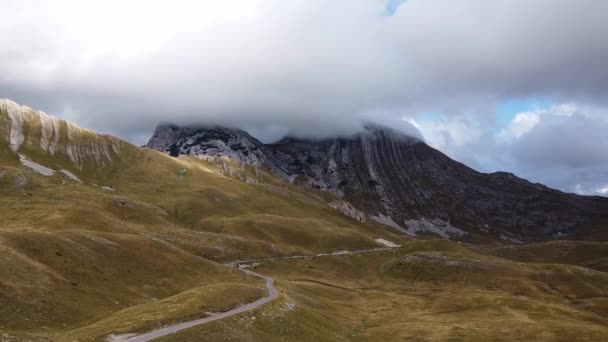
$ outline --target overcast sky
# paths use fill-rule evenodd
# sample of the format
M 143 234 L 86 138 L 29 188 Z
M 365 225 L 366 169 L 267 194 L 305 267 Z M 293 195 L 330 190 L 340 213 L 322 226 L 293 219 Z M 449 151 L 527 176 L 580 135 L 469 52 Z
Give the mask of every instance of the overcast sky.
M 505 170 L 566 191 L 608 195 L 608 1 L 602 0 L 248 0 L 236 1 L 174 0 L 170 1 L 120 0 L 0 0 L 0 95 L 73 121 L 84 127 L 119 136 L 143 145 L 158 122 L 221 124 L 245 129 L 267 141 L 289 134 L 308 137 L 348 134 L 358 129 L 364 120 L 372 120 L 409 131 L 417 129 L 429 144 L 481 171 Z

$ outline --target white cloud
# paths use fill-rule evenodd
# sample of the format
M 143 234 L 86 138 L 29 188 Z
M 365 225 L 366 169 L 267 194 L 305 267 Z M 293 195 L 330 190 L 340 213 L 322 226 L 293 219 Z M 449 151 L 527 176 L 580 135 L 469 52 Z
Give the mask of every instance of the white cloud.
M 507 127 L 495 137 L 490 153 L 504 157 L 500 168 L 513 170 L 524 177 L 565 190 L 585 194 L 608 195 L 605 191 L 608 178 L 608 130 L 608 110 L 601 108 L 571 103 L 554 105 L 549 108 L 518 114 Z
M 608 185 L 605 185 L 601 187 L 595 189 L 595 193 L 605 196 L 608 196 Z
M 501 132 L 497 134 L 497 141 L 505 143 L 510 143 L 514 140 L 519 138 L 525 134 L 531 131 L 540 121 L 540 112 L 523 112 L 515 115 L 515 116 L 505 129 L 504 128 Z
M 575 193 L 581 195 L 599 196 L 603 196 L 608 197 L 608 184 L 600 185 L 601 186 L 593 185 L 588 185 L 584 186 L 580 184 L 576 184 L 576 186 L 571 191 Z
M 420 131 L 422 138 L 426 143 L 435 148 L 440 150 L 449 156 L 470 166 L 484 171 L 486 168 L 481 159 L 482 155 L 471 153 L 472 148 L 481 143 L 484 137 L 484 128 L 479 120 L 474 116 L 460 115 L 456 116 L 434 115 L 428 115 L 419 118 L 415 118 L 407 116 L 402 117 L 401 120 L 410 124 Z
M 417 120 L 417 119 L 405 116 L 402 120 L 408 122 L 421 131 L 425 141 L 430 145 L 439 149 L 445 149 L 450 146 L 461 147 L 472 144 L 477 143 L 483 134 L 479 122 L 463 116 L 442 116 L 438 118 L 426 119 L 422 118 Z
M 559 116 L 570 117 L 578 113 L 582 113 L 584 115 L 591 115 L 589 108 L 584 109 L 579 105 L 572 103 L 566 103 L 564 104 L 560 104 L 552 106 L 549 111 L 545 111 L 549 114 L 555 115 Z
M 482 124 L 480 116 L 446 116 L 430 115 L 425 118 L 404 117 L 401 119 L 410 122 L 420 130 L 428 143 L 456 159 L 481 171 L 489 172 L 503 170 L 508 170 L 534 182 L 540 182 L 567 191 L 590 195 L 608 195 L 608 133 L 608 110 L 599 107 L 587 106 L 574 103 L 565 103 L 518 113 L 504 128 L 496 133 Z

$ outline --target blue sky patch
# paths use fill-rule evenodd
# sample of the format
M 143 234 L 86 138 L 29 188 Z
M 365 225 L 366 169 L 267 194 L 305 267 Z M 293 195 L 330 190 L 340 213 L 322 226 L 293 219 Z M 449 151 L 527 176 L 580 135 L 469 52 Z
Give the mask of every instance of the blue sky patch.
M 385 16 L 392 16 L 396 13 L 400 6 L 404 4 L 407 0 L 389 0 L 386 5 L 384 10 L 382 14 Z
M 554 103 L 548 98 L 520 98 L 503 102 L 497 105 L 496 111 L 498 116 L 497 121 L 498 126 L 503 127 L 509 124 L 514 117 L 519 113 L 533 111 L 539 109 L 549 109 Z

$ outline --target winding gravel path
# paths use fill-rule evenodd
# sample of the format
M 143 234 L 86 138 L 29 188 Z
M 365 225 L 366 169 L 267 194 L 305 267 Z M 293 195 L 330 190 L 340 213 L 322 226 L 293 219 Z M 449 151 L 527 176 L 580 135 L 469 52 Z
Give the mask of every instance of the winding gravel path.
M 279 260 L 294 259 L 310 259 L 318 257 L 336 256 L 345 255 L 351 255 L 368 253 L 375 252 L 392 250 L 400 245 L 395 245 L 395 247 L 384 247 L 369 249 L 353 251 L 342 251 L 330 253 L 324 253 L 313 255 L 300 255 L 280 257 L 266 258 L 247 260 L 242 260 L 225 263 L 226 266 L 234 267 L 238 267 L 239 265 L 259 262 Z
M 244 269 L 245 264 L 249 264 L 257 262 L 290 259 L 309 259 L 317 257 L 349 255 L 391 250 L 400 246 L 396 245 L 393 247 L 386 247 L 355 251 L 343 251 L 331 253 L 325 253 L 314 255 L 303 255 L 260 259 L 230 262 L 225 264 L 226 266 L 239 268 L 244 273 L 266 280 L 266 286 L 268 290 L 268 295 L 253 302 L 245 304 L 228 311 L 216 314 L 212 316 L 172 325 L 139 335 L 133 335 L 111 336 L 110 341 L 115 342 L 145 342 L 192 327 L 232 316 L 255 309 L 278 298 L 278 292 L 274 285 L 274 281 L 272 278 Z
M 278 294 L 277 290 L 274 286 L 274 281 L 269 277 L 264 276 L 248 270 L 241 270 L 250 275 L 258 277 L 266 280 L 266 286 L 268 290 L 268 295 L 253 302 L 245 304 L 231 310 L 208 317 L 169 326 L 143 334 L 124 339 L 125 342 L 143 342 L 150 341 L 156 338 L 167 335 L 195 326 L 218 320 L 255 309 L 278 298 Z

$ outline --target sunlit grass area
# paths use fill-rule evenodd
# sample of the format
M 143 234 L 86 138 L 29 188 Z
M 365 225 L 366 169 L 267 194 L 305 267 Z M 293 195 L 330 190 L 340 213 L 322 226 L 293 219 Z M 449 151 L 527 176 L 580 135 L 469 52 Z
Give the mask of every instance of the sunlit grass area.
M 604 273 L 574 266 L 527 264 L 477 254 L 450 241 L 408 242 L 397 251 L 354 256 L 322 257 L 312 259 L 265 262 L 257 267 L 256 271 L 275 277 L 281 293 L 280 300 L 258 311 L 191 329 L 158 341 L 280 341 L 289 340 L 300 341 L 457 340 L 541 340 L 545 341 L 600 340 L 608 333 L 606 303 L 608 276 Z

